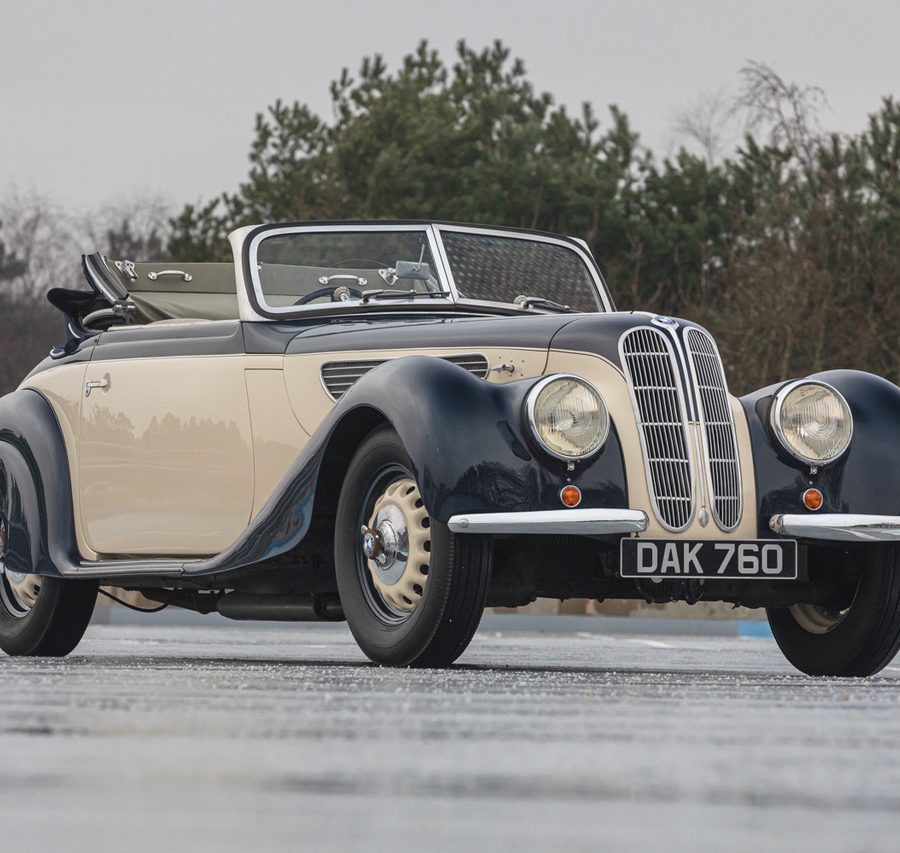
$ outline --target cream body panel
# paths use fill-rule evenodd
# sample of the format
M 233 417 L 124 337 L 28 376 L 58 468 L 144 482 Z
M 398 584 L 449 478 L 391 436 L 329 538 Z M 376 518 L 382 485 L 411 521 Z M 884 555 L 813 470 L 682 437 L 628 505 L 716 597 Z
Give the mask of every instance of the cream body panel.
M 249 521 L 254 496 L 251 430 L 242 356 L 154 358 L 91 362 L 84 380 L 108 380 L 108 387 L 93 390 L 82 404 L 79 469 L 80 516 L 85 539 L 91 549 L 105 556 L 136 555 L 212 555 L 221 552 L 243 532 Z
M 254 468 L 255 472 L 252 517 L 256 516 L 271 496 L 309 439 L 309 435 L 302 428 L 296 418 L 289 402 L 283 372 L 279 369 L 250 368 L 245 372 L 250 409 L 253 439 Z
M 646 538 L 687 539 L 754 539 L 758 536 L 755 485 L 749 430 L 744 412 L 736 399 L 730 398 L 734 418 L 741 469 L 744 507 L 740 523 L 733 532 L 722 532 L 715 523 L 708 502 L 709 489 L 697 451 L 700 445 L 699 424 L 688 424 L 688 435 L 694 457 L 695 494 L 698 498 L 697 509 L 690 525 L 683 532 L 673 533 L 660 525 L 653 510 L 638 425 L 626 379 L 617 366 L 602 357 L 578 352 L 550 351 L 545 373 L 571 373 L 585 378 L 595 385 L 606 402 L 622 448 L 628 491 L 629 508 L 643 510 L 650 520 L 647 530 L 640 535 Z M 698 521 L 699 511 L 705 501 L 710 517 L 705 527 Z
M 88 544 L 84 536 L 80 520 L 78 453 L 81 407 L 84 390 L 84 380 L 88 362 L 61 365 L 42 372 L 24 381 L 19 388 L 36 390 L 50 403 L 59 423 L 66 449 L 72 486 L 72 498 L 78 551 L 84 560 L 96 560 L 98 555 Z
M 488 382 L 503 383 L 543 375 L 547 360 L 547 349 L 470 347 L 393 349 L 319 353 L 287 356 L 284 361 L 285 380 L 291 405 L 299 422 L 308 433 L 312 434 L 334 407 L 336 403 L 327 392 L 321 378 L 321 367 L 328 362 L 347 361 L 384 360 L 412 356 L 432 356 L 436 357 L 479 353 L 485 356 L 489 364 Z M 495 370 L 502 365 L 513 365 L 514 371 Z

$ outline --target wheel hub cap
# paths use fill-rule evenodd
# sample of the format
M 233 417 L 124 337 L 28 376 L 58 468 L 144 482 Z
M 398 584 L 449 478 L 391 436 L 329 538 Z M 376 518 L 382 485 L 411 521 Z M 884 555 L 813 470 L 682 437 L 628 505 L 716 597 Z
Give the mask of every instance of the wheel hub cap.
M 380 530 L 362 527 L 363 539 L 363 552 L 367 559 L 375 560 L 384 555 L 383 537 Z
M 376 501 L 368 524 L 361 529 L 361 548 L 376 589 L 389 608 L 405 613 L 412 611 L 421 599 L 427 579 L 430 555 L 430 522 L 417 486 L 412 479 L 407 478 L 392 483 Z

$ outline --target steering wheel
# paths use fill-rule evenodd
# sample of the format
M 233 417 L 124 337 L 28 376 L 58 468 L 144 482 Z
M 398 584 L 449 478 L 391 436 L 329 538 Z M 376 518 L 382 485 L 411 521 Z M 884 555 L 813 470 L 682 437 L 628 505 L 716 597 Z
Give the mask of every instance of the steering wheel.
M 293 303 L 294 306 L 302 305 L 327 296 L 332 298 L 332 301 L 339 301 L 334 299 L 334 295 L 337 290 L 343 288 L 356 298 L 362 298 L 363 294 L 361 290 L 343 285 L 335 285 L 320 288 L 304 295 Z

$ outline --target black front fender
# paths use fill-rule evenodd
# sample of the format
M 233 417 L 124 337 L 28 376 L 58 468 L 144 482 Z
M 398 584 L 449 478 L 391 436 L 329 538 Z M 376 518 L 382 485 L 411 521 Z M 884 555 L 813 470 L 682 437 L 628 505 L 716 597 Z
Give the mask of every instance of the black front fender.
M 567 481 L 566 464 L 540 451 L 531 440 L 524 416 L 525 396 L 536 380 L 532 379 L 498 385 L 475 378 L 463 369 L 437 358 L 409 357 L 388 364 L 364 377 L 348 394 L 347 403 L 377 408 L 398 433 L 415 467 L 414 473 L 431 516 L 444 523 L 454 514 L 499 511 L 525 511 L 560 508 L 559 491 Z M 613 432 L 603 451 L 586 463 L 578 463 L 570 479 L 582 489 L 585 507 L 627 507 L 627 496 L 623 463 L 617 435 Z
M 771 515 L 783 513 L 811 513 L 802 504 L 801 495 L 807 488 L 816 487 L 823 492 L 825 503 L 819 512 L 900 515 L 900 388 L 887 380 L 869 373 L 847 370 L 834 370 L 814 374 L 807 378 L 824 382 L 836 388 L 846 399 L 853 415 L 854 433 L 849 450 L 835 463 L 821 467 L 812 475 L 808 467 L 788 456 L 773 437 L 769 424 L 770 410 L 774 395 L 784 383 L 773 385 L 742 398 L 751 433 L 758 500 L 760 535 L 771 535 L 768 525 Z

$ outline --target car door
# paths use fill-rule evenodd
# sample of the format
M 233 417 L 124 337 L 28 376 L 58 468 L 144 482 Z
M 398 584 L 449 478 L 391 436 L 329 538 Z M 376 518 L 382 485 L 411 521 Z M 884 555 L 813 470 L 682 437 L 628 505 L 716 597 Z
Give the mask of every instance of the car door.
M 179 321 L 109 330 L 101 335 L 86 373 L 79 434 L 78 481 L 80 519 L 85 542 L 100 555 L 204 555 L 218 553 L 232 543 L 248 524 L 253 502 L 253 463 L 251 428 L 244 372 L 243 334 L 240 322 Z

